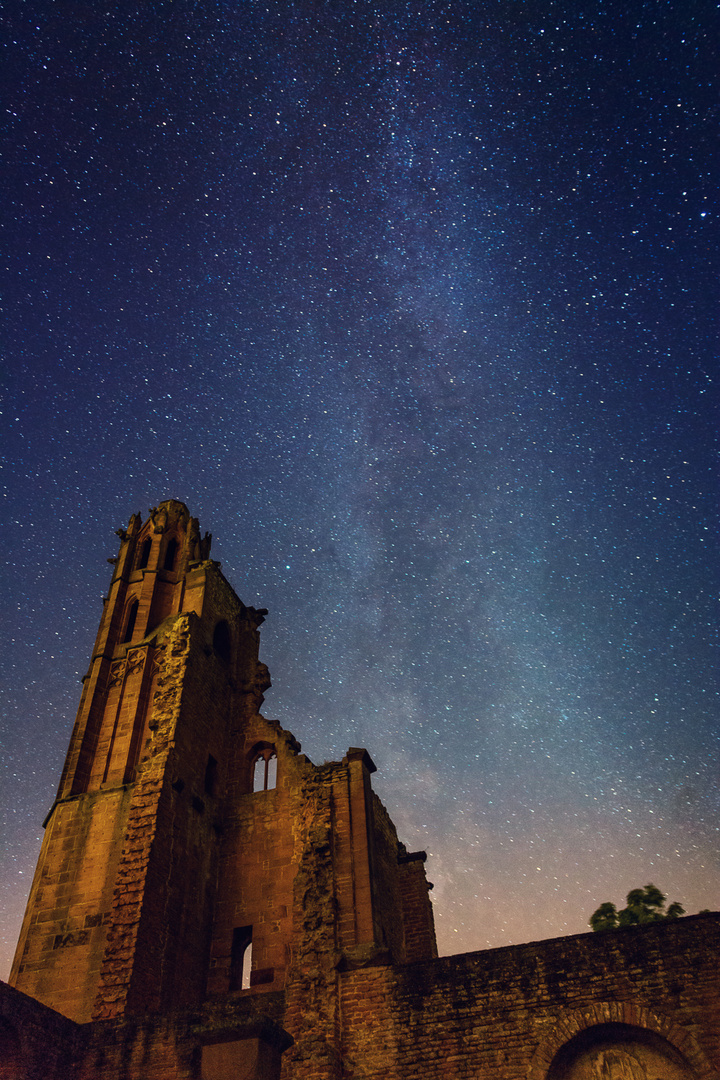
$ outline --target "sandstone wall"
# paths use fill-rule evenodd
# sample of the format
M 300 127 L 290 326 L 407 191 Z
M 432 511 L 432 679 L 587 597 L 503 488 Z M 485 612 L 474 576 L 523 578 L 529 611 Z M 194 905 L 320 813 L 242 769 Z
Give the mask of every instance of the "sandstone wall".
M 18 989 L 81 1023 L 90 1019 L 105 946 L 116 874 L 121 851 L 119 840 L 125 833 L 131 800 L 130 789 L 120 788 L 75 797 L 56 806 L 47 826 L 10 979 Z

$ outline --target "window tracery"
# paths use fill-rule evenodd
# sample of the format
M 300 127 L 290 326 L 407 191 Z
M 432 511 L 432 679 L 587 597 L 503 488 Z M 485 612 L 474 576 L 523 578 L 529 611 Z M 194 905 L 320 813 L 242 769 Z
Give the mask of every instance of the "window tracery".
M 260 749 L 253 762 L 253 792 L 270 790 L 276 788 L 277 778 L 277 758 L 274 746 L 265 746 Z

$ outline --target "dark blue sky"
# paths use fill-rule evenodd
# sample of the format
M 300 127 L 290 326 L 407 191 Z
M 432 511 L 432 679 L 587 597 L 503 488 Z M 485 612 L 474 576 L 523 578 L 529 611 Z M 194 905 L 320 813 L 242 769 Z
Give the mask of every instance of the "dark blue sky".
M 376 785 L 410 847 L 428 849 L 440 945 L 445 953 L 584 930 L 593 908 L 651 880 L 695 912 L 720 896 L 717 693 L 711 601 L 718 583 L 715 451 L 716 277 L 717 9 L 710 3 L 424 2 L 245 3 L 170 1 L 141 4 L 9 3 L 5 55 L 4 339 L 7 366 L 5 703 L 2 805 L 7 843 L 0 878 L 11 952 L 41 836 L 40 823 L 54 795 L 117 543 L 112 531 L 167 496 L 181 498 L 215 536 L 214 554 L 245 603 L 270 608 L 261 644 L 274 681 L 264 710 L 294 732 L 316 763 L 363 744 L 379 766 Z

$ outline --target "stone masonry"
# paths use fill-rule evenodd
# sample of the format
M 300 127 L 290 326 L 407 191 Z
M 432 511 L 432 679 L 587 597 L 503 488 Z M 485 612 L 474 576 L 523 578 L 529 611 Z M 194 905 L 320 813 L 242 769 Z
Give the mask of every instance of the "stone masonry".
M 375 766 L 364 748 L 350 748 L 341 761 L 314 766 L 293 735 L 260 713 L 270 676 L 259 658 L 259 629 L 267 612 L 244 607 L 210 556 L 210 541 L 182 503 L 170 499 L 118 532 L 120 545 L 57 797 L 50 812 L 9 985 L 0 984 L 0 1079 L 225 1080 L 420 1080 L 689 1080 L 716 1077 L 720 1058 L 720 996 L 717 973 L 720 915 L 709 914 L 622 932 L 587 935 L 438 959 L 424 853 L 407 851 L 371 785 Z

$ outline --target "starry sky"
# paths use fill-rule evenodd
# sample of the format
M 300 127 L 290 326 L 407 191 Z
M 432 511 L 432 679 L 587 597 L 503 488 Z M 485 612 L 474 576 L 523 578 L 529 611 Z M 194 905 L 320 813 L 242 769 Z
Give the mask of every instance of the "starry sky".
M 180 498 L 215 536 L 213 554 L 245 603 L 270 609 L 260 650 L 274 680 L 263 710 L 295 733 L 314 762 L 341 758 L 349 745 L 367 747 L 378 767 L 374 783 L 410 849 L 426 849 L 441 952 L 458 952 L 584 931 L 596 905 L 652 881 L 691 912 L 718 905 L 718 723 L 711 599 L 718 587 L 714 399 L 718 254 L 713 153 L 717 121 L 717 10 L 705 1 L 581 0 L 153 0 L 147 3 L 9 2 L 4 45 L 3 333 L 6 377 L 2 770 L 2 976 L 9 966 L 48 808 L 53 800 L 118 542 L 113 531 L 166 497 Z

